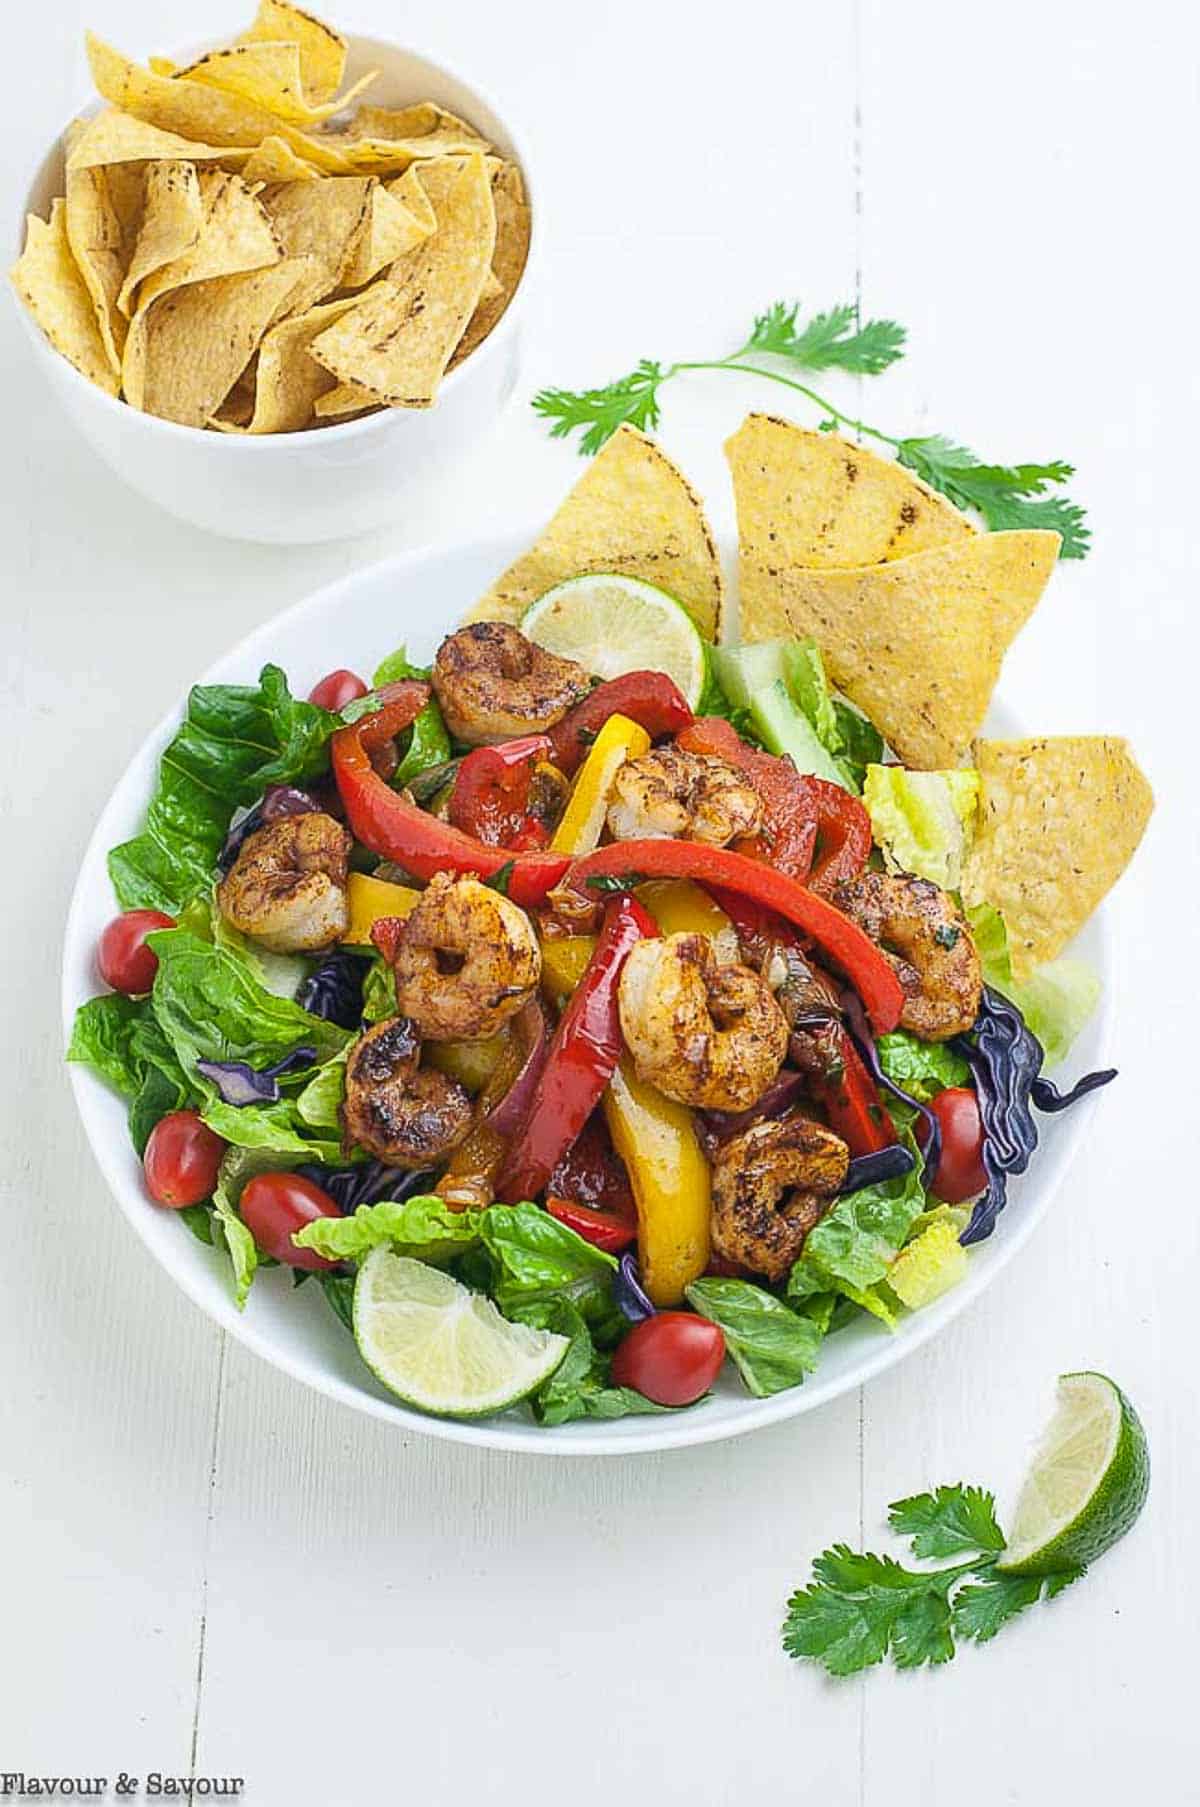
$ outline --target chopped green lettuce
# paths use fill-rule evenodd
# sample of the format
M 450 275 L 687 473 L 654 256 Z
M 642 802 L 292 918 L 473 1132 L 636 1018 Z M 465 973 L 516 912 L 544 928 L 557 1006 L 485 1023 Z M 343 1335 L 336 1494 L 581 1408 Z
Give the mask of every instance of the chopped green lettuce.
M 945 1088 L 964 1086 L 969 1082 L 970 1070 L 966 1060 L 946 1044 L 925 1042 L 903 1029 L 881 1035 L 876 1041 L 876 1049 L 884 1074 L 903 1090 L 924 1104 Z
M 807 1236 L 802 1254 L 790 1271 L 786 1296 L 798 1302 L 826 1292 L 838 1293 L 893 1328 L 896 1310 L 880 1283 L 886 1280 L 890 1266 L 910 1235 L 912 1226 L 926 1208 L 926 1197 L 921 1182 L 921 1164 L 919 1158 L 909 1174 L 842 1196 Z M 910 1127 L 905 1128 L 904 1139 L 915 1150 Z
M 1017 981 L 1012 974 L 1006 926 L 1000 913 L 988 903 L 969 908 L 968 917 L 986 981 L 1020 1008 L 1028 1028 L 1044 1046 L 1048 1068 L 1062 1061 L 1097 1006 L 1102 989 L 1099 977 L 1085 961 L 1067 954 L 1040 966 L 1026 979 Z
M 296 1163 L 296 1158 L 276 1149 L 252 1149 L 231 1146 L 222 1157 L 217 1186 L 213 1195 L 214 1221 L 233 1268 L 236 1304 L 239 1310 L 243 1309 L 259 1263 L 258 1249 L 238 1210 L 241 1195 L 247 1183 L 259 1173 L 271 1171 L 289 1171 Z
M 445 763 L 451 756 L 451 744 L 436 697 L 431 697 L 399 742 L 400 759 L 390 781 L 395 788 L 402 789 L 422 771 Z M 374 673 L 371 692 L 347 705 L 341 714 L 341 721 L 349 723 L 375 711 L 381 704 L 376 692 L 385 685 L 408 679 L 427 681 L 431 674 L 430 668 L 418 666 L 409 661 L 405 647 L 401 646 L 378 665 Z
M 217 858 L 236 807 L 254 804 L 269 783 L 303 784 L 328 770 L 327 740 L 339 724 L 338 717 L 291 695 L 283 671 L 267 664 L 256 686 L 195 686 L 189 696 L 185 719 L 162 755 L 157 784 L 142 833 L 112 850 L 107 858 L 110 876 L 121 908 L 147 907 L 176 915 L 192 896 L 209 891 Z
M 481 1239 L 492 1263 L 492 1295 L 504 1315 L 513 1316 L 515 1308 L 541 1300 L 564 1299 L 574 1304 L 589 1323 L 612 1325 L 616 1309 L 612 1297 L 612 1278 L 618 1266 L 613 1256 L 595 1247 L 532 1202 L 512 1206 L 495 1204 L 482 1214 Z
M 421 1195 L 402 1200 L 386 1200 L 360 1207 L 350 1216 L 315 1219 L 296 1235 L 297 1244 L 332 1260 L 360 1260 L 374 1247 L 384 1243 L 403 1255 L 425 1261 L 446 1260 L 461 1254 L 478 1242 L 482 1211 L 452 1211 L 438 1195 Z
M 797 1312 L 764 1288 L 738 1279 L 713 1277 L 698 1279 L 685 1289 L 688 1301 L 696 1311 L 718 1325 L 724 1333 L 727 1351 L 750 1392 L 759 1398 L 799 1385 L 815 1366 L 824 1332 L 819 1322 L 809 1315 Z
M 572 1339 L 563 1361 L 548 1380 L 542 1384 L 529 1403 L 536 1421 L 549 1427 L 584 1418 L 611 1420 L 633 1414 L 656 1414 L 667 1410 L 635 1390 L 611 1384 L 611 1357 L 597 1349 L 589 1326 L 578 1307 L 565 1298 L 537 1298 L 514 1302 L 506 1313 L 510 1319 Z
M 129 1127 L 135 1150 L 142 1155 L 151 1131 L 163 1115 L 196 1103 L 198 1095 L 157 1022 L 149 997 L 133 999 L 114 993 L 100 995 L 81 1006 L 76 1014 L 66 1059 L 89 1066 L 130 1101 Z
M 887 1285 L 905 1307 L 916 1310 L 928 1305 L 959 1283 L 965 1277 L 969 1260 L 967 1251 L 958 1240 L 961 1232 L 957 1221 L 934 1212 L 924 1229 L 904 1246 L 890 1265 L 886 1277 Z
M 888 868 L 914 874 L 950 891 L 959 888 L 963 863 L 979 796 L 979 773 L 969 769 L 935 772 L 909 771 L 902 767 L 873 764 L 867 767 L 862 796 L 871 818 L 872 830 Z

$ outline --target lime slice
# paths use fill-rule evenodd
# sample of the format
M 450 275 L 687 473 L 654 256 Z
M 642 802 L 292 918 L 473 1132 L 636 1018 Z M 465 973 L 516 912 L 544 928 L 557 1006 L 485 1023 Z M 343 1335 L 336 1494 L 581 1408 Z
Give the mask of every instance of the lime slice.
M 706 668 L 704 644 L 687 610 L 669 594 L 641 580 L 616 574 L 601 573 L 578 576 L 555 586 L 530 605 L 519 622 L 522 634 L 552 653 L 575 660 L 593 675 L 608 680 L 637 669 L 664 672 L 675 682 L 692 708 L 697 707 L 704 687 Z
M 372 1250 L 358 1270 L 353 1303 L 353 1332 L 362 1357 L 382 1384 L 408 1404 L 437 1415 L 471 1418 L 499 1411 L 526 1397 L 555 1371 L 569 1347 L 569 1338 L 507 1321 L 488 1298 L 471 1291 L 440 1270 L 381 1246 Z
M 1111 1380 L 1095 1372 L 1081 1372 L 1060 1376 L 1056 1412 L 1042 1439 L 1018 1500 L 1011 1537 L 997 1568 L 1007 1573 L 1037 1575 L 1096 1560 L 1130 1529 L 1142 1509 L 1148 1492 L 1150 1467 L 1145 1431 L 1131 1403 Z

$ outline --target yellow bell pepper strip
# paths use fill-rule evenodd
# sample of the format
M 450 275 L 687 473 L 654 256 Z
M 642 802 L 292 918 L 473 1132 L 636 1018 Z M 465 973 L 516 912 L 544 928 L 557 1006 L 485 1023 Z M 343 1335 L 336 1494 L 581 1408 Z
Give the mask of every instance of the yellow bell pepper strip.
M 624 715 L 614 714 L 600 728 L 581 766 L 562 817 L 550 843 L 551 851 L 578 857 L 590 852 L 597 846 L 604 824 L 609 794 L 618 770 L 627 759 L 639 757 L 648 751 L 651 743 L 646 730 Z
M 424 1054 L 428 1063 L 461 1083 L 472 1096 L 481 1093 L 504 1062 L 511 1039 L 507 1029 L 489 1039 L 471 1042 L 430 1042 Z M 515 1065 L 511 1077 L 515 1077 Z
M 564 1004 L 581 980 L 594 952 L 596 940 L 595 936 L 573 936 L 543 940 L 542 945 L 542 989 L 549 1002 L 557 1006 Z
M 371 930 L 375 921 L 385 917 L 405 917 L 414 909 L 421 893 L 413 888 L 378 879 L 363 873 L 350 872 L 347 883 L 349 921 L 341 942 L 355 946 L 370 947 L 372 943 Z
M 663 936 L 678 933 L 703 934 L 715 943 L 718 957 L 730 961 L 739 960 L 740 952 L 736 930 L 728 915 L 706 890 L 690 880 L 654 880 L 639 887 L 636 896 L 656 920 Z
M 614 1146 L 626 1165 L 637 1206 L 639 1265 L 644 1288 L 656 1307 L 667 1308 L 683 1303 L 685 1288 L 706 1270 L 710 1257 L 711 1178 L 709 1164 L 699 1145 L 691 1111 L 638 1078 L 631 1058 L 624 1054 L 604 1094 L 603 1109 Z

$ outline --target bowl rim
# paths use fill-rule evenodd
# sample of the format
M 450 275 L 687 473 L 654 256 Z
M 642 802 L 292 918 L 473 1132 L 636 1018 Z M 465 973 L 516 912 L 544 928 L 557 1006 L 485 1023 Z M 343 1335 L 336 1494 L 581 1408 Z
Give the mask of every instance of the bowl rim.
M 493 359 L 516 325 L 519 309 L 524 306 L 530 276 L 541 249 L 540 204 L 535 206 L 536 184 L 531 178 L 524 129 L 512 126 L 507 111 L 501 111 L 488 90 L 417 47 L 365 34 L 343 31 L 348 47 L 370 54 L 373 48 L 413 56 L 434 74 L 467 88 L 475 101 L 501 121 L 525 184 L 530 208 L 530 243 L 522 274 L 501 319 L 474 352 L 442 377 L 438 392 L 460 384 L 463 377 Z M 93 383 L 51 344 L 10 284 L 14 307 L 36 348 L 51 361 L 57 374 L 106 409 L 116 409 L 124 419 L 135 418 L 154 432 L 212 445 L 217 440 L 237 449 L 235 456 L 261 456 L 304 437 L 304 430 L 282 433 L 255 434 L 211 431 L 146 413 Z M 426 410 L 395 409 L 385 405 L 370 415 L 318 428 L 322 440 L 343 443 L 396 424 L 397 418 Z M 64 145 L 67 121 L 37 160 L 16 193 L 20 195 L 14 259 L 23 252 L 33 189 L 49 156 Z M 222 39 L 190 44 L 174 53 L 174 60 L 191 61 L 226 42 Z M 105 102 L 93 93 L 88 104 L 70 117 L 92 116 Z
M 135 1194 L 119 1164 L 116 1141 L 103 1117 L 112 1092 L 88 1068 L 67 1063 L 67 1071 L 89 1145 L 117 1205 L 150 1254 L 204 1315 L 273 1367 L 329 1398 L 406 1431 L 467 1445 L 549 1457 L 641 1455 L 731 1439 L 812 1412 L 893 1367 L 937 1335 L 970 1306 L 1017 1254 L 1048 1214 L 1100 1104 L 1095 1092 L 1057 1122 L 1054 1139 L 1035 1168 L 1041 1180 L 1001 1222 L 990 1256 L 941 1299 L 905 1320 L 900 1333 L 879 1336 L 878 1346 L 858 1357 L 851 1372 L 822 1378 L 820 1368 L 800 1385 L 764 1399 L 745 1395 L 734 1420 L 707 1418 L 703 1411 L 638 1419 L 647 1429 L 635 1440 L 606 1431 L 601 1421 L 588 1420 L 562 1428 L 587 1434 L 564 1441 L 554 1428 L 497 1419 L 453 1420 L 426 1415 L 350 1383 L 328 1370 L 306 1368 L 224 1295 L 218 1304 L 203 1294 L 198 1270 L 184 1256 L 168 1262 L 152 1239 L 145 1195 Z M 227 682 L 231 664 L 252 666 L 272 656 L 272 641 L 279 631 L 352 604 L 355 589 L 366 581 L 391 583 L 397 591 L 427 564 L 448 557 L 494 556 L 497 569 L 515 544 L 528 545 L 544 523 L 534 527 L 497 529 L 468 539 L 431 542 L 352 570 L 283 608 L 213 660 L 194 683 Z M 65 1051 L 80 998 L 72 970 L 79 962 L 93 890 L 84 888 L 85 875 L 104 858 L 112 831 L 105 824 L 110 811 L 132 782 L 134 769 L 151 751 L 157 757 L 178 724 L 187 699 L 186 691 L 140 742 L 105 801 L 80 860 L 64 930 L 60 993 Z M 1104 983 L 1094 1027 L 1095 1065 L 1109 1065 L 1115 1010 L 1115 979 L 1106 909 L 1102 907 L 1093 916 L 1094 959 Z

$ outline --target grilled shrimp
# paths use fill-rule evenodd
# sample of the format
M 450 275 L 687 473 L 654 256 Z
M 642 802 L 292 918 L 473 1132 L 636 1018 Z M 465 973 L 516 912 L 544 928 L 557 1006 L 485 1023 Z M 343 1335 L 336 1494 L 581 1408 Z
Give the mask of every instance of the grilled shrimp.
M 442 1159 L 468 1134 L 472 1119 L 471 1097 L 460 1083 L 436 1069 L 420 1066 L 420 1039 L 410 1018 L 398 1017 L 379 1023 L 365 1032 L 353 1047 L 347 1063 L 342 1119 L 346 1146 L 361 1146 L 386 1165 L 404 1168 L 422 1168 Z
M 762 805 L 756 792 L 730 764 L 714 756 L 691 752 L 667 745 L 625 763 L 616 773 L 607 814 L 607 825 L 614 839 L 681 838 L 722 846 L 739 837 L 756 833 L 762 824 Z
M 618 986 L 621 1030 L 640 1077 L 680 1102 L 699 1107 L 736 1111 L 751 1108 L 776 1076 L 787 1050 L 788 1024 L 762 976 L 739 964 L 720 965 L 708 936 L 678 933 L 637 943 L 626 959 Z
M 449 731 L 455 739 L 473 745 L 493 744 L 548 729 L 558 723 L 591 688 L 590 676 L 576 662 L 553 655 L 527 639 L 513 626 L 498 622 L 478 622 L 459 630 L 442 641 L 433 666 L 432 683 Z
M 286 953 L 321 949 L 336 941 L 348 926 L 347 869 L 353 838 L 328 813 L 313 812 L 278 818 L 246 837 L 234 863 L 217 888 L 217 906 L 231 925 L 272 951 Z
M 846 1177 L 849 1155 L 847 1145 L 828 1128 L 801 1114 L 778 1120 L 762 1120 L 718 1147 L 712 1161 L 712 1245 L 718 1254 L 774 1281 L 783 1280 L 803 1248 L 808 1233 L 825 1214 Z
M 541 971 L 540 945 L 528 918 L 517 905 L 476 878 L 438 873 L 398 932 L 393 961 L 398 1011 L 413 1019 L 422 1038 L 439 1041 L 488 1039 L 519 1012 L 537 988 Z
M 924 1040 L 940 1041 L 968 1031 L 976 1021 L 981 999 L 982 978 L 979 958 L 966 920 L 949 895 L 929 881 L 908 875 L 869 871 L 838 888 L 834 901 L 878 944 L 898 976 L 906 997 L 899 1024 Z

